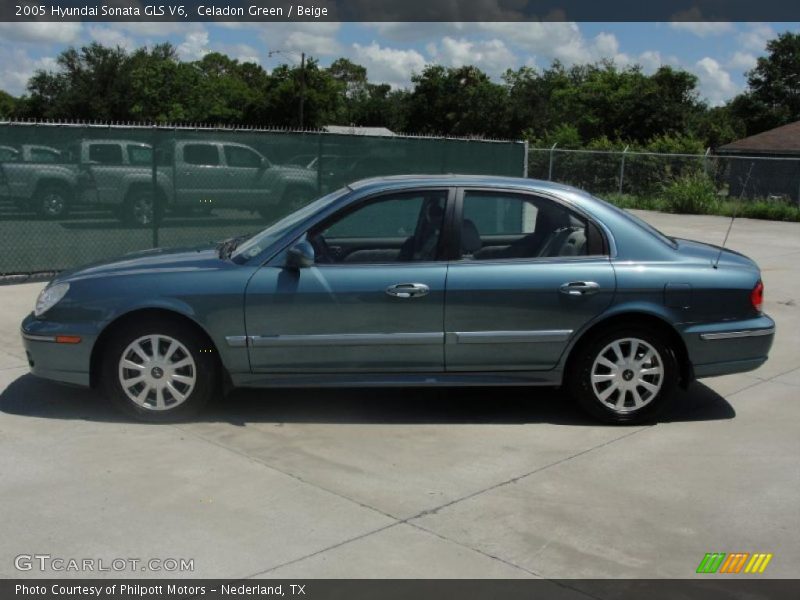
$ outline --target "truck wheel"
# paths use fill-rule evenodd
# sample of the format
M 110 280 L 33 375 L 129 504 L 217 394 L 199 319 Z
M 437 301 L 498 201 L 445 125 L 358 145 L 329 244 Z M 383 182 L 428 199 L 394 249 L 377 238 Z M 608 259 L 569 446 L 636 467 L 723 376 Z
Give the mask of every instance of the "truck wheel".
M 123 220 L 128 223 L 135 226 L 142 227 L 152 226 L 154 220 L 160 221 L 163 214 L 163 205 L 158 199 L 154 199 L 153 193 L 148 190 L 134 190 L 129 193 L 126 200 L 123 212 Z
M 56 219 L 66 216 L 69 207 L 68 200 L 68 196 L 59 186 L 53 185 L 47 185 L 38 190 L 34 200 L 34 206 L 35 210 L 39 216 L 45 219 Z

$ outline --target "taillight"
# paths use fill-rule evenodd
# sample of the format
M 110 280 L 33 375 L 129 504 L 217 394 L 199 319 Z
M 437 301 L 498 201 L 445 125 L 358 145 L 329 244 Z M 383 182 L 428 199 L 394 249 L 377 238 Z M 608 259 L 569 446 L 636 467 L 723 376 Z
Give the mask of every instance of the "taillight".
M 751 303 L 753 307 L 756 311 L 761 312 L 762 310 L 764 290 L 764 286 L 761 280 L 759 280 L 753 289 L 750 296 Z

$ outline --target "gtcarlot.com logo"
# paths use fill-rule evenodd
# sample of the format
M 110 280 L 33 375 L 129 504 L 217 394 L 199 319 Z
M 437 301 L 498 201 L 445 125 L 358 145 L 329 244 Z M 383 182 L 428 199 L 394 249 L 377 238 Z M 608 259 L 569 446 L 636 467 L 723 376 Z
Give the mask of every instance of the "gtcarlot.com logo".
M 20 554 L 15 557 L 14 564 L 16 569 L 20 571 L 38 570 L 44 572 L 139 572 L 143 571 L 162 572 L 194 572 L 194 559 L 174 558 L 114 558 L 110 559 L 96 558 L 73 558 L 57 557 L 47 554 Z
M 703 559 L 698 566 L 696 573 L 703 574 L 711 574 L 715 573 L 724 574 L 738 574 L 742 573 L 751 574 L 757 574 L 764 573 L 773 556 L 772 553 L 751 553 L 741 552 L 728 554 L 719 552 L 720 553 L 706 553 Z

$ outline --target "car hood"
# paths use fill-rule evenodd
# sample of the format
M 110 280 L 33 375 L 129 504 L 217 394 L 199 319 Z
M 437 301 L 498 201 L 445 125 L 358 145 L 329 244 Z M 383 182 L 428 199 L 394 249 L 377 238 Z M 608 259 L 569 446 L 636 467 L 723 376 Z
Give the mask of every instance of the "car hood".
M 700 262 L 706 262 L 712 265 L 719 259 L 719 265 L 758 269 L 757 264 L 750 258 L 736 251 L 718 246 L 697 241 L 677 238 L 673 238 L 677 245 L 677 251 L 683 257 L 696 260 Z
M 117 258 L 94 263 L 72 270 L 60 273 L 52 282 L 73 281 L 92 278 L 145 273 L 217 269 L 231 265 L 230 261 L 220 259 L 216 246 L 212 244 L 188 248 L 165 249 L 159 248 L 131 253 Z

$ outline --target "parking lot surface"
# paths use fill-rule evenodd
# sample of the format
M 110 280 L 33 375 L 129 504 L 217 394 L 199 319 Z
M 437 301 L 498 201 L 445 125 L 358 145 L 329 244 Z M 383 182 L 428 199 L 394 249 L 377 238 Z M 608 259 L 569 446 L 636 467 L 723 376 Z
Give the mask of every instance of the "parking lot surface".
M 473 578 L 691 578 L 706 552 L 768 552 L 774 555 L 763 577 L 796 577 L 800 553 L 800 467 L 800 225 L 738 219 L 727 245 L 759 261 L 766 287 L 765 310 L 778 322 L 770 360 L 757 371 L 695 382 L 655 426 L 616 427 L 594 424 L 557 390 L 521 388 L 238 391 L 208 409 L 195 422 L 173 425 L 126 423 L 95 393 L 44 382 L 29 375 L 18 329 L 43 284 L 0 286 L 0 501 L 3 511 L 0 557 L 0 577 L 85 576 L 272 578 L 356 577 Z M 68 558 L 194 559 L 192 572 L 137 571 L 81 573 L 16 570 L 13 559 L 23 553 Z M 690 217 L 641 212 L 642 216 L 668 234 L 721 244 L 730 220 L 711 216 Z

